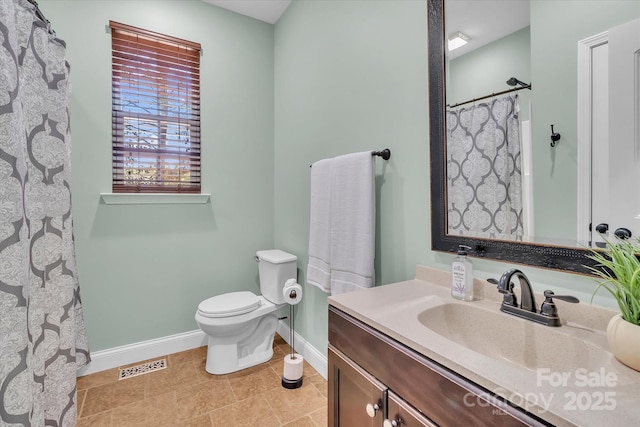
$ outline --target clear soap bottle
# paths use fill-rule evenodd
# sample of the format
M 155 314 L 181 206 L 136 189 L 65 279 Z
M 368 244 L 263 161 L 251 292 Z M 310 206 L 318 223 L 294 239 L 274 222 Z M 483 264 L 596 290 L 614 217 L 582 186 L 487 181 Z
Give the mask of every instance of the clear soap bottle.
M 471 249 L 470 247 L 463 245 L 459 245 L 459 249 L 455 258 L 452 263 L 452 283 L 451 294 L 453 298 L 465 301 L 473 301 L 473 267 L 471 262 L 467 257 L 467 250 Z

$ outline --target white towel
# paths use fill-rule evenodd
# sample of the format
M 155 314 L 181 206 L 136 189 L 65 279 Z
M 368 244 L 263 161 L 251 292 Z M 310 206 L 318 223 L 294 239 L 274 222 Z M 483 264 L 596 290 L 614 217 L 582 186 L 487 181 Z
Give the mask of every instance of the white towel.
M 313 163 L 311 170 L 310 228 L 309 235 L 309 259 L 307 269 L 307 283 L 316 286 L 326 293 L 330 292 L 330 259 L 331 207 L 330 198 L 331 190 L 332 158 Z
M 374 265 L 375 247 L 375 186 L 374 163 L 371 151 L 341 156 L 317 162 L 312 165 L 311 186 L 309 260 L 307 271 L 307 282 L 335 295 L 373 286 L 375 281 Z
M 374 160 L 370 151 L 341 156 L 334 158 L 332 180 L 331 203 L 331 293 L 335 295 L 363 288 L 373 287 L 374 283 L 375 231 L 375 189 Z

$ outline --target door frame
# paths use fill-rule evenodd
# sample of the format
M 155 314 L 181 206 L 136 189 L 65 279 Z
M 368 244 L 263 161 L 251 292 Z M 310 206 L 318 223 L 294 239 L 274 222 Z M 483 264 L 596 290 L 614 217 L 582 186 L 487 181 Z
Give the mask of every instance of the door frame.
M 591 181 L 592 157 L 592 131 L 591 127 L 592 111 L 592 74 L 591 70 L 592 52 L 595 48 L 608 43 L 608 32 L 606 31 L 578 41 L 578 53 L 577 62 L 578 66 L 577 83 L 577 213 L 577 241 L 586 245 L 592 240 L 589 225 L 591 221 L 592 189 Z

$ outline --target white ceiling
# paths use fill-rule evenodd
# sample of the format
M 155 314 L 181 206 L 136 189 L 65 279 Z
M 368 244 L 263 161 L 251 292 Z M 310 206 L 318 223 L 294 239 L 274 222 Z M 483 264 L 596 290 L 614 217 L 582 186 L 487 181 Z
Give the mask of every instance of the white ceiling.
M 459 31 L 472 38 L 468 44 L 450 53 L 448 58 L 452 59 L 471 51 L 529 25 L 529 0 L 447 0 L 445 13 L 446 23 L 446 30 L 448 34 Z M 276 23 L 293 0 L 201 0 L 207 3 L 247 16 L 272 24 Z
M 459 31 L 472 38 L 467 44 L 449 53 L 450 60 L 530 25 L 529 0 L 447 0 L 445 8 L 446 32 L 449 34 Z
M 201 0 L 203 1 L 237 13 L 257 19 L 271 24 L 275 24 L 290 4 L 292 0 Z

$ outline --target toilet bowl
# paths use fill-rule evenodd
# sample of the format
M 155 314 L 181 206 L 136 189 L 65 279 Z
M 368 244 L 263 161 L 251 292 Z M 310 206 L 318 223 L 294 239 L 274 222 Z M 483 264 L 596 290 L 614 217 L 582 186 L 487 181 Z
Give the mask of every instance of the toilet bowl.
M 288 278 L 296 278 L 296 257 L 280 250 L 268 250 L 256 252 L 256 259 L 259 263 L 260 287 L 262 295 L 256 295 L 249 291 L 233 292 L 219 295 L 206 299 L 199 304 L 195 317 L 196 322 L 208 338 L 206 371 L 213 374 L 224 374 L 247 368 L 270 360 L 273 355 L 273 341 L 278 322 L 277 309 L 285 304 L 281 289 Z

